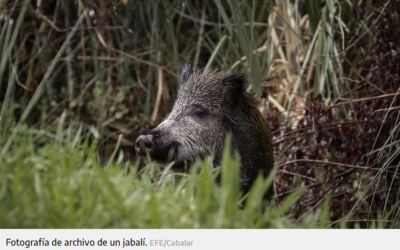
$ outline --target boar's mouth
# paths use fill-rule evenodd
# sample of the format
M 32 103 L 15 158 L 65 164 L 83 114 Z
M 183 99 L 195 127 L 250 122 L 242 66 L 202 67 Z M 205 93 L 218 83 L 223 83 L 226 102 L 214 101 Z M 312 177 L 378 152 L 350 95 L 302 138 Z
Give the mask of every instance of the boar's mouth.
M 184 155 L 184 150 L 181 146 L 179 142 L 175 140 L 171 140 L 168 135 L 160 136 L 160 133 L 157 131 L 151 131 L 146 135 L 142 135 L 137 138 L 135 145 L 135 149 L 137 154 L 141 156 L 146 156 L 147 152 L 153 161 L 164 164 L 167 163 L 174 162 L 173 169 L 178 170 L 178 169 L 182 170 L 186 169 L 194 161 L 191 159 L 187 159 Z M 180 150 L 183 150 L 181 153 Z
M 179 159 L 178 154 L 179 156 L 179 143 L 175 141 L 168 144 L 163 145 L 155 143 L 156 144 L 154 150 L 150 155 L 153 160 L 160 163 L 169 163 L 173 161 L 174 161 L 174 165 L 172 167 L 173 169 L 178 170 L 182 170 L 182 171 L 188 167 L 192 162 L 192 160 L 186 159 Z
M 150 154 L 151 158 L 156 161 L 162 163 L 166 163 L 172 161 L 174 161 L 177 157 L 178 151 L 178 144 L 177 142 L 173 142 L 165 144 L 155 142 L 154 149 Z

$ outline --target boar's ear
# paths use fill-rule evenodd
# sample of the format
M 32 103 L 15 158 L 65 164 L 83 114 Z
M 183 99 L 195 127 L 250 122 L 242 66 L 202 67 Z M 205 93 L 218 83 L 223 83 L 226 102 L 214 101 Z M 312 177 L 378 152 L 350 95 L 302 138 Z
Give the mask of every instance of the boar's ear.
M 181 85 L 185 83 L 193 73 L 193 69 L 192 69 L 190 64 L 185 64 L 181 74 L 181 80 L 180 78 L 181 84 Z
M 241 73 L 233 73 L 223 78 L 222 82 L 223 89 L 222 93 L 224 98 L 223 105 L 232 107 L 244 92 L 245 92 L 246 82 L 245 76 Z

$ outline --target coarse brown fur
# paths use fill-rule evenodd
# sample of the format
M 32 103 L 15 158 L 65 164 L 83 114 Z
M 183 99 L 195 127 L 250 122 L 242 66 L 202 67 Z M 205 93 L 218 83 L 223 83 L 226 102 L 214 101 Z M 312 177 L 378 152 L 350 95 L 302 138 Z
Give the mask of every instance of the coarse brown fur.
M 246 91 L 247 85 L 244 75 L 240 73 L 231 74 L 212 70 L 201 70 L 194 72 L 187 64 L 182 72 L 181 83 L 177 99 L 169 116 L 156 128 L 150 131 L 148 135 L 139 137 L 136 144 L 137 153 L 142 155 L 148 150 L 152 158 L 160 162 L 175 161 L 175 171 L 182 171 L 182 166 L 192 163 L 196 157 L 204 157 L 211 154 L 214 159 L 214 166 L 218 168 L 221 164 L 226 135 L 229 131 L 232 135 L 232 150 L 239 153 L 241 161 L 240 176 L 240 187 L 243 192 L 248 192 L 252 184 L 260 173 L 265 176 L 270 172 L 273 166 L 273 152 L 270 129 L 267 122 L 257 107 L 257 100 Z M 143 146 L 145 142 L 147 146 Z

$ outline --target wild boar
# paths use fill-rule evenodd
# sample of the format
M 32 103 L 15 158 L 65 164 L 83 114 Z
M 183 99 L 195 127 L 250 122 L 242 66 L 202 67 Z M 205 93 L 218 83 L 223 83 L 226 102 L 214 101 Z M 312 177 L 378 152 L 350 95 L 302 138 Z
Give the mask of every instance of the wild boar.
M 135 149 L 138 155 L 145 156 L 147 151 L 152 159 L 158 162 L 164 163 L 175 160 L 174 171 L 185 171 L 185 166 L 189 166 L 198 157 L 203 158 L 208 155 L 212 155 L 214 167 L 220 167 L 222 159 L 226 136 L 229 131 L 232 135 L 231 146 L 233 152 L 238 152 L 241 160 L 240 175 L 240 186 L 242 191 L 247 193 L 259 173 L 266 176 L 274 166 L 271 133 L 267 122 L 257 107 L 257 101 L 253 96 L 246 92 L 247 83 L 243 73 L 228 73 L 205 69 L 194 72 L 189 65 L 185 65 L 182 71 L 177 99 L 169 116 L 160 124 L 147 134 L 138 137 L 135 144 Z

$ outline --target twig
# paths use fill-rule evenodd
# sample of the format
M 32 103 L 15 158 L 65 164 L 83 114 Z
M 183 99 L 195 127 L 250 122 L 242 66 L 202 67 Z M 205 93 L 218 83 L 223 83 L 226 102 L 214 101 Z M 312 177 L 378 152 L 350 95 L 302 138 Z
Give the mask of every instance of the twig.
M 181 15 L 179 15 L 179 17 L 176 30 L 176 34 L 179 34 L 182 21 L 183 16 Z M 186 9 L 186 5 L 187 6 L 185 2 L 183 2 L 182 5 L 182 13 L 184 13 Z
M 68 93 L 68 97 L 70 102 L 69 105 L 71 109 L 71 105 L 75 95 L 75 90 L 74 92 L 75 86 L 75 72 L 73 67 L 72 66 L 72 57 L 68 56 L 66 61 L 67 65 L 67 79 Z M 65 10 L 65 17 L 64 15 L 65 20 L 65 24 L 69 29 L 69 11 L 70 11 L 68 3 L 64 0 L 63 3 Z M 71 45 L 70 41 L 69 41 L 66 48 L 66 54 L 70 55 L 72 51 Z
M 71 28 L 59 28 L 56 24 L 55 26 L 54 22 L 40 12 L 41 11 L 37 8 L 35 11 L 35 15 L 36 14 L 38 18 L 42 19 L 48 23 L 53 29 L 60 33 L 70 32 L 73 29 Z M 84 30 L 101 29 L 111 29 L 109 30 L 117 29 L 121 29 L 125 27 L 123 26 L 97 26 L 93 27 L 83 27 L 75 29 L 77 30 Z
M 373 100 L 378 99 L 390 97 L 398 95 L 398 93 L 392 93 L 390 94 L 380 95 L 378 96 L 368 97 L 357 99 L 350 101 L 339 103 L 332 105 L 329 106 L 329 108 L 330 108 L 342 105 L 358 102 L 365 101 Z
M 316 182 L 318 181 L 314 179 L 306 176 L 304 175 L 299 174 L 291 172 L 281 169 L 278 171 L 285 174 L 289 174 L 294 176 L 298 176 L 302 178 L 310 180 L 314 182 Z
M 357 76 L 361 78 L 361 80 L 365 81 L 368 84 L 383 94 L 387 94 L 386 92 L 374 84 L 369 81 L 369 80 L 364 78 L 356 68 L 355 70 L 355 68 L 351 62 L 349 61 L 347 57 L 345 57 L 345 59 L 348 63 L 354 70 L 355 74 L 357 74 Z
M 156 100 L 155 104 L 151 118 L 151 124 L 154 124 L 157 118 L 159 109 L 160 102 L 162 94 L 163 88 L 163 72 L 161 68 L 159 68 L 158 71 L 158 86 Z
M 339 26 L 341 31 L 342 37 L 342 52 L 344 58 L 346 56 L 345 41 L 345 36 L 344 31 L 342 26 L 341 17 L 341 6 L 339 1 L 337 0 L 334 1 L 337 3 L 339 11 L 338 18 L 340 20 L 339 22 Z
M 189 15 L 184 13 L 184 12 L 177 10 L 174 8 L 171 10 L 181 16 L 186 18 L 195 22 L 201 23 L 201 20 L 200 20 Z M 209 21 L 204 21 L 204 25 L 214 26 L 225 27 L 231 26 L 232 27 L 236 26 L 236 24 L 225 24 L 217 23 Z M 245 22 L 244 25 L 247 26 L 252 26 L 250 25 L 256 26 L 263 27 L 267 27 L 270 26 L 266 23 L 258 22 L 252 22 L 254 23 L 249 22 Z
M 340 163 L 334 162 L 328 162 L 319 160 L 303 159 L 300 159 L 296 160 L 288 161 L 279 165 L 278 168 L 280 168 L 286 165 L 297 163 L 305 162 L 308 163 L 324 164 L 333 165 L 350 168 L 360 169 L 369 170 L 374 170 L 378 171 L 382 169 L 378 168 L 373 168 L 365 166 L 358 166 Z
M 123 56 L 133 60 L 139 63 L 145 64 L 156 68 L 160 68 L 163 70 L 164 70 L 173 76 L 177 78 L 179 78 L 179 75 L 175 74 L 175 73 L 163 66 L 158 65 L 153 63 L 149 61 L 143 60 L 137 57 L 130 54 L 117 49 L 112 47 L 108 46 L 101 35 L 98 31 L 99 30 L 95 29 L 96 33 L 97 36 L 100 42 L 105 48 L 113 51 Z
M 206 0 L 204 0 L 203 3 L 201 18 L 201 24 L 200 26 L 198 39 L 197 43 L 197 47 L 194 62 L 194 66 L 193 64 L 194 69 L 197 69 L 199 58 L 200 53 L 201 49 L 202 40 L 204 29 L 204 24 L 206 8 Z
M 354 169 L 349 169 L 349 170 L 345 172 L 335 176 L 333 179 L 337 179 L 344 176 L 349 174 L 353 172 L 356 169 L 352 168 Z M 295 189 L 292 187 L 294 190 L 288 191 L 280 194 L 276 194 L 275 198 L 280 198 L 285 196 L 291 194 Z M 325 184 L 324 182 L 320 182 L 313 184 L 303 187 L 304 188 L 308 189 L 312 188 Z
M 386 3 L 378 17 L 374 20 L 373 24 L 362 34 L 358 37 L 356 41 L 354 41 L 351 45 L 346 48 L 346 50 L 350 50 L 350 48 L 351 48 L 366 34 L 370 31 L 370 29 L 376 25 L 380 18 L 383 14 L 383 13 L 391 1 L 392 0 L 388 0 L 387 3 Z
M 39 8 L 38 7 L 35 11 L 35 12 L 37 16 L 37 17 L 42 19 L 48 23 L 49 23 L 52 28 L 58 32 L 66 32 L 70 30 L 68 29 L 61 29 L 55 25 L 52 21 L 40 12 Z

